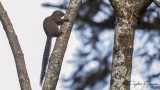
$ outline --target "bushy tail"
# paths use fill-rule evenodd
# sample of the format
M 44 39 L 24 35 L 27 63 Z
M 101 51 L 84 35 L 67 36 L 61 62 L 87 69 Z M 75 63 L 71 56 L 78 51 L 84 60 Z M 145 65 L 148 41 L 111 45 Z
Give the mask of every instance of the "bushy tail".
M 42 86 L 43 81 L 46 73 L 47 63 L 48 65 L 50 51 L 51 45 L 51 41 L 52 37 L 48 37 L 47 35 L 47 39 L 44 52 L 43 56 L 42 65 L 41 73 L 40 80 L 40 85 Z

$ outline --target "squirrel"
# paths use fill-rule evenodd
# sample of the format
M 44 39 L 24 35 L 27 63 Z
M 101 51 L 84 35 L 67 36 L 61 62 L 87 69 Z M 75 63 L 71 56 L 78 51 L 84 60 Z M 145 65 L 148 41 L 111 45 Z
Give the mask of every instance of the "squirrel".
M 51 46 L 51 43 L 52 37 L 58 37 L 64 33 L 60 31 L 59 30 L 58 26 L 63 24 L 65 22 L 69 22 L 69 19 L 61 19 L 61 16 L 62 18 L 65 14 L 63 12 L 56 10 L 58 11 L 54 11 L 51 16 L 45 18 L 44 22 L 43 23 L 43 27 L 47 37 L 47 39 L 44 52 L 43 56 L 42 65 L 40 80 L 40 83 L 41 87 L 44 79 L 45 73 L 46 75 L 46 70 L 49 59 L 50 50 Z

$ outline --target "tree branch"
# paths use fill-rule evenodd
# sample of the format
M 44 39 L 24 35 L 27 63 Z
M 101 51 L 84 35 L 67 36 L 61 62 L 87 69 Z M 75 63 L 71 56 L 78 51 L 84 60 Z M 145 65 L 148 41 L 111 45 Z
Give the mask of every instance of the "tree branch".
M 58 37 L 56 40 L 56 42 L 50 58 L 50 59 L 47 72 L 45 79 L 45 80 L 42 90 L 55 90 L 56 88 L 56 87 L 59 77 L 60 72 L 63 59 L 65 51 L 66 51 L 67 46 L 70 35 L 73 25 L 75 21 L 76 16 L 82 2 L 82 0 L 70 0 L 70 3 L 66 13 L 66 16 L 63 18 L 69 18 L 69 22 L 65 22 L 61 27 L 60 30 L 64 33 L 63 35 Z
M 56 5 L 48 3 L 43 3 L 42 6 L 49 7 L 51 7 L 63 9 L 67 9 L 67 7 L 63 6 Z
M 21 90 L 31 90 L 30 82 L 27 72 L 24 60 L 24 57 L 21 49 L 19 43 L 18 39 L 16 35 L 13 27 L 8 16 L 6 11 L 4 9 L 0 1 L 0 19 L 3 25 L 3 27 L 5 31 L 9 41 L 10 47 L 11 45 L 12 52 L 14 56 L 15 61 L 18 75 L 19 81 L 21 88 Z
M 153 0 L 154 3 L 159 7 L 160 7 L 160 2 L 157 1 L 159 0 Z

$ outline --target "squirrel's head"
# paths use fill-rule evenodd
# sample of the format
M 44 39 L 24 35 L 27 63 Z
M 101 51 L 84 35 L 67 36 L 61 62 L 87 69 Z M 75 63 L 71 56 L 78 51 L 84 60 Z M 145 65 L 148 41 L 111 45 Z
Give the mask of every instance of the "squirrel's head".
M 58 11 L 54 11 L 51 16 L 55 17 L 56 18 L 60 18 L 64 16 L 65 14 L 63 12 L 56 10 Z

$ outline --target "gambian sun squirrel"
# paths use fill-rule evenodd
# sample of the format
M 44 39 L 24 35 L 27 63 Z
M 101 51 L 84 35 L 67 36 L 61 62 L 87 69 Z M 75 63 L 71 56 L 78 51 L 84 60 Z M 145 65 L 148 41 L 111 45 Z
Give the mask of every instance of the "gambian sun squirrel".
M 59 11 L 54 11 L 51 16 L 50 16 L 46 18 L 45 19 L 43 23 L 43 27 L 47 37 L 47 39 L 44 52 L 43 56 L 42 65 L 40 80 L 40 83 L 41 87 L 44 79 L 45 73 L 46 75 L 46 70 L 49 59 L 50 50 L 51 46 L 51 43 L 52 37 L 57 37 L 63 34 L 63 32 L 59 31 L 59 30 L 58 26 L 63 24 L 65 22 L 69 22 L 69 19 L 61 19 L 65 14 L 63 12 Z

